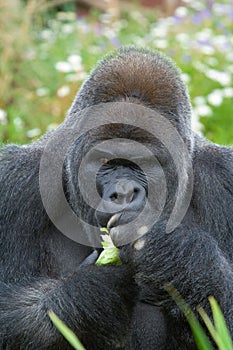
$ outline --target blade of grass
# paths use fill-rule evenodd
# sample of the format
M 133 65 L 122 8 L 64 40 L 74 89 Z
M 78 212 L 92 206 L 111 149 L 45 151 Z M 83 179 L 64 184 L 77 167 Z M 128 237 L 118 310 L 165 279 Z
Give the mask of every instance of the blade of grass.
M 168 284 L 164 286 L 166 290 L 170 295 L 179 307 L 184 314 L 189 324 L 193 334 L 194 339 L 199 350 L 213 350 L 213 348 L 211 345 L 209 340 L 200 324 L 195 315 L 176 289 L 172 286 L 172 285 Z
M 74 333 L 64 324 L 54 312 L 50 310 L 49 312 L 48 310 L 48 315 L 53 323 L 59 331 L 64 337 L 71 345 L 74 349 L 79 350 L 85 350 L 84 346 L 82 344 Z
M 215 297 L 209 297 L 209 300 L 211 307 L 212 310 L 215 327 L 216 330 L 223 343 L 223 349 L 226 350 L 233 350 L 233 345 L 231 337 L 227 326 L 222 312 L 217 302 L 214 298 Z
M 198 311 L 204 322 L 212 338 L 217 345 L 219 350 L 227 350 L 224 346 L 224 344 L 214 325 L 211 321 L 211 320 L 207 314 L 201 306 L 200 308 L 199 306 Z

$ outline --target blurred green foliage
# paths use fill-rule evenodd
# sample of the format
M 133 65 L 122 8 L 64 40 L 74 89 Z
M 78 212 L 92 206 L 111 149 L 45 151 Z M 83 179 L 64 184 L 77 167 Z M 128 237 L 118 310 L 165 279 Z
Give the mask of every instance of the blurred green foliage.
M 185 6 L 179 7 L 172 17 L 161 17 L 157 10 L 142 9 L 134 5 L 124 6 L 119 20 L 113 22 L 107 14 L 101 14 L 95 11 L 87 18 L 78 18 L 75 12 L 50 10 L 60 1 L 50 0 L 29 0 L 25 2 L 18 0 L 0 1 L 0 71 L 1 79 L 0 102 L 0 142 L 26 143 L 53 128 L 63 120 L 72 101 L 81 84 L 96 63 L 104 54 L 125 44 L 132 44 L 144 47 L 160 49 L 173 58 L 182 70 L 184 79 L 189 88 L 193 107 L 193 123 L 194 129 L 205 134 L 212 141 L 223 144 L 233 144 L 233 89 L 232 85 L 233 65 L 232 49 L 233 45 L 233 3 L 226 0 L 207 1 L 194 1 L 185 0 Z

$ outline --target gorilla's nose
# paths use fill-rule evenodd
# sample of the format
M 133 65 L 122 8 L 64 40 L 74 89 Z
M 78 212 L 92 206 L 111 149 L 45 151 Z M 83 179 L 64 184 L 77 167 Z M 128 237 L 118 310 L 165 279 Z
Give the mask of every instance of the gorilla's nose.
M 116 183 L 115 188 L 111 188 L 109 192 L 110 193 L 106 193 L 106 198 L 103 199 L 116 203 L 115 204 L 122 206 L 123 204 L 124 206 L 131 205 L 138 199 L 140 192 L 144 188 L 135 182 L 136 181 L 121 180 L 120 181 Z
M 140 212 L 144 206 L 145 202 L 146 194 L 145 188 L 135 181 L 124 179 L 122 179 L 107 189 L 105 189 L 103 193 L 102 200 L 97 210 L 96 216 L 100 226 L 105 227 L 112 216 L 117 213 L 132 213 L 132 219 L 135 218 L 135 213 Z M 124 219 L 127 216 L 127 222 L 131 221 L 130 219 L 130 215 L 120 215 L 117 221 L 117 225 L 126 223 Z

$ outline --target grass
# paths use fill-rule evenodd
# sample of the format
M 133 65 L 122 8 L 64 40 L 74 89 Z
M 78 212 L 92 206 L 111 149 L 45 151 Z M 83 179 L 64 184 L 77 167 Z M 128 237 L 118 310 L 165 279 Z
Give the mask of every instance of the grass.
M 208 336 L 202 326 L 193 312 L 190 308 L 185 302 L 177 291 L 172 286 L 168 285 L 166 287 L 167 290 L 183 312 L 189 324 L 192 331 L 195 342 L 198 350 L 215 350 L 211 344 L 209 338 L 210 336 L 213 341 L 217 346 L 217 350 L 233 350 L 233 343 L 222 312 L 216 300 L 212 297 L 208 298 L 211 306 L 213 322 L 203 308 L 199 307 L 198 311 L 209 333 Z M 86 350 L 82 344 L 75 334 L 59 319 L 57 315 L 50 310 L 48 313 L 48 315 L 55 326 L 58 330 L 71 345 L 74 349 L 79 350 Z
M 230 7 L 227 0 L 215 2 L 207 7 L 204 2 L 187 2 L 187 7 L 178 8 L 174 16 L 167 18 L 158 18 L 157 12 L 133 7 L 129 10 L 123 9 L 119 21 L 112 23 L 108 16 L 95 11 L 89 18 L 77 20 L 75 12 L 63 12 L 49 11 L 58 1 L 39 0 L 6 2 L 0 1 L 0 73 L 2 78 L 0 96 L 0 142 L 26 143 L 53 128 L 63 120 L 72 101 L 81 84 L 97 61 L 106 53 L 124 44 L 132 44 L 152 48 L 158 48 L 172 57 L 182 69 L 190 91 L 194 112 L 194 129 L 201 131 L 213 141 L 222 144 L 232 144 L 233 136 L 233 128 L 229 127 L 233 122 L 232 104 L 233 90 L 232 85 L 233 59 L 230 53 L 233 42 L 233 31 Z M 214 93 L 217 98 L 212 100 L 208 97 Z
M 198 350 L 213 350 L 215 349 L 210 342 L 210 338 L 216 345 L 218 350 L 233 350 L 233 344 L 230 333 L 227 326 L 222 312 L 217 302 L 213 296 L 208 297 L 211 308 L 212 314 L 210 318 L 206 311 L 200 306 L 197 307 L 197 310 L 202 320 L 202 322 L 205 326 L 205 329 L 193 311 L 190 307 L 185 301 L 177 290 L 172 286 L 172 285 L 168 284 L 164 286 L 166 290 L 179 307 L 183 313 L 186 318 L 192 332 L 194 340 Z
M 53 323 L 60 332 L 69 343 L 75 350 L 85 350 L 84 346 L 82 344 L 74 333 L 62 322 L 54 312 L 50 310 L 49 312 L 48 310 L 48 315 Z

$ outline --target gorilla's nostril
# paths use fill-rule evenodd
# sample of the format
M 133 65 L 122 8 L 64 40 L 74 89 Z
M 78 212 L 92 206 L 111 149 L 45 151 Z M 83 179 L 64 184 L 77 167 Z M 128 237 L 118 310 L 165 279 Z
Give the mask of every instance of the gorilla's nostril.
M 114 192 L 110 197 L 111 201 L 115 203 L 116 204 L 123 204 L 125 199 L 125 196 L 124 195 L 120 193 Z
M 110 199 L 113 201 L 115 201 L 118 197 L 118 196 L 117 192 L 114 192 L 114 193 L 110 195 Z

